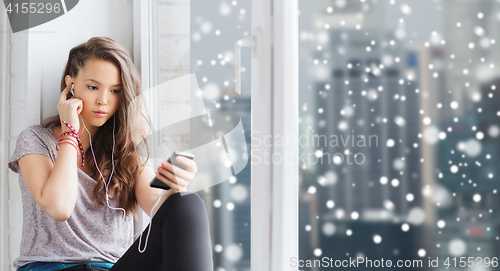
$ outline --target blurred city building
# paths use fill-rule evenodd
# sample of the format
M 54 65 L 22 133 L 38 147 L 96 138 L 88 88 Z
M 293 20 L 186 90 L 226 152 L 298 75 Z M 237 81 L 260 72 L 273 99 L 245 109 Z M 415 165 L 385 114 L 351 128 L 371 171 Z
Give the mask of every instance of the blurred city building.
M 335 7 L 335 1 L 325 1 L 317 20 L 318 25 L 324 24 L 324 28 L 315 33 L 319 38 L 327 41 L 312 54 L 312 66 L 323 66 L 330 74 L 312 84 L 311 90 L 315 93 L 315 126 L 312 134 L 317 160 L 313 167 L 317 175 L 315 179 L 303 182 L 318 188 L 313 193 L 302 197 L 310 203 L 309 213 L 313 210 L 316 216 L 308 215 L 309 221 L 300 220 L 300 230 L 309 225 L 313 232 L 302 234 L 311 238 L 305 247 L 300 247 L 301 258 L 314 259 L 313 248 L 321 248 L 322 254 L 332 257 L 340 257 L 361 255 L 373 258 L 416 259 L 418 249 L 425 249 L 428 255 L 432 255 L 429 222 L 425 223 L 425 213 L 421 191 L 423 190 L 423 168 L 421 146 L 421 80 L 421 65 L 428 65 L 421 56 L 426 50 L 413 46 L 407 46 L 398 40 L 394 33 L 385 31 L 380 19 L 384 13 L 384 5 L 371 5 L 368 11 L 360 1 L 346 1 L 343 8 L 330 12 L 328 7 Z M 401 224 L 411 221 L 411 231 L 401 231 Z M 374 236 L 380 236 L 383 245 L 374 242 Z M 306 194 L 311 192 L 306 185 L 302 190 Z

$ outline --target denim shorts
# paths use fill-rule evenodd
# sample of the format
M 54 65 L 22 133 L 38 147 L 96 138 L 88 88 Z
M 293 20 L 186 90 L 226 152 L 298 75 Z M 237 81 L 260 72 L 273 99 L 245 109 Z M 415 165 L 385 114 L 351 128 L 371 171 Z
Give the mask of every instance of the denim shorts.
M 89 264 L 86 264 L 82 265 L 61 269 L 61 271 L 105 271 L 109 270 L 109 269 L 101 267 L 92 266 Z

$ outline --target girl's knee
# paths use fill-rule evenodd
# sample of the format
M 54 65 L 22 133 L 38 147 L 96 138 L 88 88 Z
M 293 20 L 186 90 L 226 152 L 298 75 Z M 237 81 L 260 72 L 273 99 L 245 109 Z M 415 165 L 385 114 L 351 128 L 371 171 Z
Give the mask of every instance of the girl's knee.
M 176 193 L 169 197 L 167 200 L 171 200 L 173 204 L 177 204 L 179 203 L 186 204 L 194 206 L 198 206 L 205 205 L 205 203 L 201 197 L 196 193 L 192 193 L 186 194 L 188 193 L 179 192 L 181 193 Z
M 186 201 L 187 201 L 196 206 L 201 206 L 201 205 L 205 207 L 205 203 L 203 199 L 196 193 L 192 193 L 190 194 L 185 195 L 182 197 L 185 197 Z
M 170 204 L 171 208 L 169 212 L 170 214 L 178 217 L 181 216 L 188 219 L 204 220 L 207 216 L 206 208 L 205 203 L 201 197 L 197 193 L 192 193 L 186 194 L 176 193 L 166 200 L 171 200 Z

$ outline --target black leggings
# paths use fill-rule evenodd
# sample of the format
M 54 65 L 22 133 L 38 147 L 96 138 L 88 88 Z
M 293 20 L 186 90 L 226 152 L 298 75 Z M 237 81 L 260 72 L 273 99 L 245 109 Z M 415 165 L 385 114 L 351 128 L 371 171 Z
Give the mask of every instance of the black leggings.
M 138 252 L 139 237 L 109 271 L 136 271 L 140 270 L 155 271 L 180 271 L 178 270 L 187 271 L 213 271 L 213 265 L 209 224 L 206 208 L 204 202 L 198 194 L 194 193 L 181 196 L 179 192 L 169 197 L 162 205 L 152 219 L 151 229 L 146 250 L 142 253 Z M 85 270 L 107 270 L 105 269 L 94 269 L 90 266 L 79 266 L 70 268 L 64 270 L 70 271 Z M 148 226 L 142 233 L 141 251 L 143 250 L 148 230 Z

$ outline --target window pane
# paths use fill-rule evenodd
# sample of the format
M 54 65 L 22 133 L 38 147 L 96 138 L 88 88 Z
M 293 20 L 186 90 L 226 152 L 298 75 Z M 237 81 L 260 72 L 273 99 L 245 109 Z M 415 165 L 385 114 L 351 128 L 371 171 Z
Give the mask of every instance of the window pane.
M 466 265 L 483 266 L 479 270 L 493 270 L 492 260 L 498 253 L 497 210 L 499 206 L 497 170 L 500 128 L 499 124 L 500 104 L 496 92 L 500 84 L 497 68 L 500 56 L 496 43 L 500 36 L 499 21 L 500 2 L 496 1 L 439 1 L 429 0 L 401 1 L 387 0 L 371 1 L 317 1 L 299 1 L 300 114 L 300 142 L 299 259 L 305 261 L 320 260 L 324 257 L 331 258 L 330 266 L 350 258 L 361 257 L 365 261 L 357 266 L 361 270 L 374 270 L 391 259 L 393 266 L 406 263 L 414 267 L 418 263 L 429 268 L 429 260 L 439 259 L 437 270 L 445 270 L 449 263 L 449 270 L 459 270 L 461 257 L 475 257 Z M 327 267 L 307 267 L 303 261 L 302 270 L 319 270 Z
M 213 126 L 213 135 L 221 140 L 223 146 L 217 145 L 224 150 L 233 163 L 227 176 L 220 172 L 221 167 L 227 169 L 227 165 L 210 159 L 213 154 L 209 151 L 195 157 L 196 164 L 209 161 L 214 167 L 204 172 L 198 172 L 193 181 L 210 181 L 217 183 L 197 192 L 205 201 L 209 216 L 213 246 L 214 270 L 250 270 L 250 123 L 250 50 L 242 49 L 242 95 L 235 94 L 234 49 L 235 41 L 251 36 L 251 1 L 214 1 L 210 0 L 176 1 L 156 0 L 153 7 L 156 29 L 152 38 L 154 51 L 157 57 L 154 61 L 157 81 L 154 86 L 184 75 L 192 74 L 196 79 L 204 103 L 203 106 L 213 120 L 214 116 L 222 116 L 212 112 L 230 112 L 238 114 L 229 116 L 240 118 L 241 123 L 234 131 L 240 127 L 244 135 L 242 142 L 233 143 L 229 134 L 220 135 Z M 171 110 L 174 106 L 189 105 L 199 111 L 193 100 L 197 93 L 191 93 L 191 100 L 186 104 L 181 100 L 165 98 L 167 102 L 159 105 L 159 109 Z M 191 133 L 190 138 L 174 135 L 167 136 L 167 141 L 173 141 L 177 138 L 194 141 L 198 135 Z M 177 113 L 170 110 L 167 115 Z

